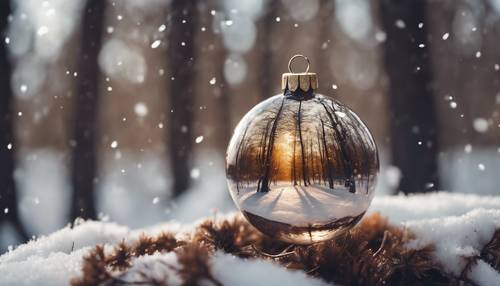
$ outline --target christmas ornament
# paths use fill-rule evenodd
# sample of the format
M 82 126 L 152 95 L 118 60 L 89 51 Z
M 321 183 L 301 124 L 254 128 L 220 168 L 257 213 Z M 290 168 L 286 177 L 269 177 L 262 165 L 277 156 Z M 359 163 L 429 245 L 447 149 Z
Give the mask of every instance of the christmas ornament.
M 288 66 L 290 72 L 282 74 L 282 85 L 283 93 L 276 95 L 258 104 L 246 114 L 238 124 L 228 147 L 226 158 L 226 172 L 230 194 L 237 206 L 252 225 L 268 236 L 291 243 L 308 244 L 330 239 L 354 226 L 365 213 L 373 197 L 379 166 L 377 149 L 372 136 L 367 127 L 354 112 L 344 105 L 332 98 L 314 92 L 318 86 L 317 74 L 309 72 L 309 61 L 306 56 L 296 55 L 290 59 Z M 294 73 L 291 68 L 292 62 L 300 57 L 308 61 L 305 73 Z

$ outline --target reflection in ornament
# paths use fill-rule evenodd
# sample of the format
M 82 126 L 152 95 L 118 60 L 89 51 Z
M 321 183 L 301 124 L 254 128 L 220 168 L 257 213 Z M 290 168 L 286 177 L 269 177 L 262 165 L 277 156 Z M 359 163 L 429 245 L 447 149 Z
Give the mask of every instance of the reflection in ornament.
M 283 85 L 284 93 L 272 97 L 260 103 L 245 115 L 236 128 L 227 150 L 226 169 L 229 188 L 232 198 L 251 224 L 264 233 L 274 238 L 293 243 L 307 244 L 330 239 L 355 225 L 365 213 L 373 197 L 373 193 L 379 167 L 378 155 L 375 143 L 368 129 L 355 113 L 334 99 L 313 92 L 317 85 L 316 73 L 288 73 L 283 75 Z

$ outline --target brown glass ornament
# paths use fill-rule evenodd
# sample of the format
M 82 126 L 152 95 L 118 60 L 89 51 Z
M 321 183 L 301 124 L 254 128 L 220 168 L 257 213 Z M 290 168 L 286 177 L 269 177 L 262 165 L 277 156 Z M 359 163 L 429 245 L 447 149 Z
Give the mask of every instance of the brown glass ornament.
M 226 161 L 226 172 L 230 194 L 237 206 L 252 225 L 265 234 L 273 238 L 296 244 L 309 244 L 330 239 L 354 226 L 365 213 L 372 199 L 379 168 L 379 160 L 376 146 L 372 136 L 367 127 L 355 113 L 347 107 L 334 99 L 314 92 L 318 85 L 316 73 L 308 73 L 309 65 L 305 73 L 291 73 L 292 60 L 301 57 L 307 60 L 304 56 L 296 55 L 289 62 L 290 73 L 283 74 L 282 87 L 284 92 L 274 96 L 258 104 L 247 113 L 238 124 L 227 150 Z

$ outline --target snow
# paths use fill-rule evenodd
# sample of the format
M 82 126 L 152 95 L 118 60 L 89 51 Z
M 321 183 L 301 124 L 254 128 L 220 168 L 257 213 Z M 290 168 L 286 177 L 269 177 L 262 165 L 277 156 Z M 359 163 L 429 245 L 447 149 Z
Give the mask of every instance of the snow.
M 452 216 L 448 217 L 419 220 L 409 220 L 403 224 L 413 231 L 418 238 L 409 245 L 411 247 L 417 247 L 432 243 L 435 245 L 435 254 L 437 259 L 444 267 L 446 271 L 459 275 L 466 264 L 466 260 L 462 258 L 479 255 L 483 246 L 491 240 L 496 229 L 500 228 L 500 209 L 489 209 L 489 210 L 478 208 L 459 216 Z
M 215 278 L 224 285 L 238 285 L 243 286 L 250 285 L 328 285 L 327 283 L 307 276 L 304 272 L 287 270 L 275 263 L 269 261 L 255 260 L 247 260 L 235 257 L 218 251 L 211 259 L 210 263 Z M 177 258 L 174 253 L 168 253 L 164 254 L 156 253 L 152 255 L 140 257 L 133 260 L 133 265 L 129 272 L 120 279 L 127 281 L 141 281 L 143 276 L 139 273 L 143 273 L 150 277 L 161 280 L 167 277 L 167 285 L 178 285 L 182 282 L 181 278 L 168 266 L 178 266 Z M 262 273 L 274 273 L 263 277 Z
M 471 147 L 470 150 L 460 146 L 446 150 L 439 158 L 439 177 L 442 178 L 441 185 L 454 192 L 465 193 L 474 193 L 484 195 L 494 195 L 499 194 L 499 181 L 498 170 L 500 167 L 500 154 L 497 146 L 484 147 L 477 144 Z M 484 168 L 478 166 L 482 164 Z
M 498 284 L 500 280 L 500 273 L 496 272 L 490 265 L 481 260 L 473 267 L 473 268 L 469 275 L 470 278 L 479 285 L 498 285 Z
M 143 83 L 147 75 L 146 74 L 147 68 L 145 59 L 140 50 L 133 46 L 129 45 L 124 41 L 117 38 L 111 38 L 103 43 L 103 46 L 99 54 L 98 60 L 100 68 L 102 69 L 107 76 L 114 80 L 124 80 L 135 84 L 139 84 Z
M 68 254 L 63 252 L 55 252 L 45 257 L 37 256 L 33 256 L 21 261 L 9 263 L 3 263 L 0 267 L 0 284 L 3 285 L 48 285 L 68 285 L 71 277 L 76 277 L 80 272 L 82 260 L 82 256 L 88 251 L 88 247 Z
M 255 260 L 243 260 L 227 254 L 221 253 L 217 253 L 213 260 L 212 270 L 216 278 L 224 285 L 241 285 L 239 286 L 267 285 L 329 285 L 321 280 L 309 277 L 303 272 L 287 270 L 280 266 L 269 261 Z
M 473 127 L 475 131 L 479 133 L 484 133 L 488 131 L 489 125 L 488 121 L 484 118 L 480 118 L 475 118 L 473 122 Z
M 491 238 L 495 230 L 500 228 L 500 196 L 481 196 L 469 194 L 458 194 L 441 192 L 423 195 L 384 197 L 375 197 L 370 208 L 370 212 L 377 211 L 388 217 L 390 222 L 394 224 L 400 224 L 406 227 L 416 234 L 417 238 L 407 246 L 416 247 L 431 243 L 435 245 L 436 260 L 442 264 L 446 271 L 459 275 L 466 263 L 465 257 L 473 256 L 479 254 L 482 248 Z M 469 273 L 469 277 L 479 285 L 497 285 L 499 274 L 487 264 L 481 261 L 478 265 L 474 266 Z
M 481 196 L 470 194 L 461 194 L 440 192 L 423 195 L 417 195 L 403 196 L 405 195 L 375 197 L 370 207 L 369 212 L 377 211 L 388 217 L 391 223 L 400 223 L 412 220 L 424 220 L 437 218 L 442 219 L 449 217 L 462 215 L 476 209 L 500 209 L 500 196 Z
M 372 32 L 373 23 L 373 19 L 371 11 L 370 2 L 361 0 L 337 0 L 335 3 L 335 12 L 336 20 L 344 33 L 351 38 L 358 41 L 365 40 L 370 36 L 370 32 Z M 332 22 L 332 26 L 336 25 L 336 22 Z
M 482 248 L 491 238 L 495 230 L 500 228 L 500 196 L 483 196 L 440 192 L 425 195 L 401 196 L 385 196 L 375 197 L 368 212 L 379 212 L 393 224 L 406 227 L 416 234 L 416 239 L 408 243 L 407 247 L 417 247 L 430 243 L 435 245 L 436 260 L 444 266 L 446 271 L 456 274 L 460 273 L 466 263 L 465 257 L 478 254 Z M 131 229 L 114 223 L 98 221 L 79 222 L 72 228 L 66 227 L 52 234 L 24 244 L 11 251 L 0 256 L 0 285 L 67 285 L 71 278 L 79 275 L 81 259 L 93 245 L 104 244 L 108 246 L 123 240 L 130 242 L 136 239 L 140 233 L 153 235 L 166 230 L 176 232 L 179 236 L 186 235 L 193 229 L 193 224 L 182 224 L 171 222 L 145 228 Z M 224 253 L 217 253 L 211 259 L 212 271 L 216 279 L 226 285 L 326 285 L 322 281 L 306 276 L 304 272 L 288 270 L 270 261 L 250 260 L 240 259 Z M 181 282 L 174 274 L 170 275 L 163 263 L 157 263 L 159 259 L 170 265 L 176 265 L 177 261 L 174 253 L 158 254 L 134 259 L 132 271 L 125 278 L 134 278 L 135 271 L 150 271 L 156 277 L 168 276 L 170 284 L 177 285 Z M 479 285 L 493 285 L 498 282 L 500 274 L 483 261 L 478 261 L 470 270 L 468 277 Z M 193 201 L 206 199 L 197 197 L 195 191 L 183 197 L 179 203 L 185 208 L 190 202 L 196 208 Z M 216 195 L 209 203 L 213 203 L 219 199 Z M 218 215 L 218 220 L 225 217 Z
M 174 252 L 166 253 L 167 254 L 156 253 L 152 255 L 135 258 L 132 262 L 133 264 L 129 272 L 121 278 L 125 281 L 142 281 L 141 272 L 151 278 L 160 280 L 167 279 L 166 285 L 178 285 L 182 282 L 181 278 L 177 276 L 176 272 L 171 269 L 165 265 L 169 265 L 178 266 L 177 257 Z
M 224 78 L 229 84 L 234 85 L 240 84 L 244 80 L 247 75 L 247 71 L 248 69 L 247 64 L 245 60 L 240 54 L 232 53 L 225 58 L 224 65 Z
M 320 224 L 325 223 L 348 216 L 354 217 L 364 212 L 368 208 L 371 198 L 364 194 L 353 194 L 343 187 L 332 189 L 311 186 L 307 187 L 297 186 L 292 186 L 288 187 L 284 184 L 282 185 L 272 186 L 272 191 L 265 193 L 255 192 L 256 187 L 249 190 L 240 187 L 239 195 L 235 195 L 235 199 L 238 203 L 241 209 L 264 218 L 279 222 L 291 224 L 298 226 L 306 226 L 313 222 Z
M 77 250 L 87 247 L 103 243 L 115 243 L 120 241 L 125 237 L 129 236 L 132 232 L 126 227 L 113 223 L 109 223 L 94 221 L 88 221 L 80 223 L 73 228 L 67 227 L 55 232 L 48 236 L 43 236 L 20 246 L 13 251 L 0 256 L 0 265 L 22 262 L 29 260 L 35 257 L 42 259 L 47 258 L 55 253 L 59 253 L 70 254 Z

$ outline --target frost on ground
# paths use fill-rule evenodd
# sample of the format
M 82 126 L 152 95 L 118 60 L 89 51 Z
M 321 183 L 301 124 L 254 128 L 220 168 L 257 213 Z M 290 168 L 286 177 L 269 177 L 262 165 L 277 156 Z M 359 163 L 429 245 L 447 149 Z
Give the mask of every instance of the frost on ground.
M 479 285 L 498 285 L 500 274 L 484 260 L 476 260 L 472 264 L 470 257 L 479 256 L 485 245 L 489 243 L 496 230 L 500 229 L 500 197 L 469 195 L 450 193 L 436 193 L 425 195 L 382 197 L 375 197 L 369 212 L 378 212 L 387 217 L 392 224 L 407 227 L 416 235 L 416 239 L 410 241 L 406 247 L 417 248 L 430 243 L 435 246 L 434 257 L 448 273 L 460 276 L 464 269 L 469 269 L 467 277 Z M 193 225 L 166 223 L 144 229 L 131 229 L 114 223 L 104 222 L 88 221 L 78 223 L 73 227 L 66 227 L 54 233 L 22 245 L 0 257 L 0 285 L 67 285 L 71 279 L 81 275 L 82 258 L 97 244 L 103 244 L 108 252 L 115 243 L 136 241 L 141 233 L 155 235 L 163 230 L 175 233 L 179 236 L 187 236 L 193 229 Z M 273 262 L 254 259 L 243 259 L 219 251 L 209 259 L 214 278 L 225 285 L 275 285 L 279 282 L 288 285 L 325 285 L 324 281 L 307 276 L 305 272 L 288 270 Z M 177 268 L 178 264 L 176 253 L 171 252 L 162 254 L 158 253 L 133 259 L 131 268 L 139 271 L 129 271 L 127 275 L 135 273 L 148 272 L 149 276 L 168 277 L 168 282 L 175 285 L 181 283 L 181 278 L 169 272 L 168 268 L 161 266 L 167 264 Z

